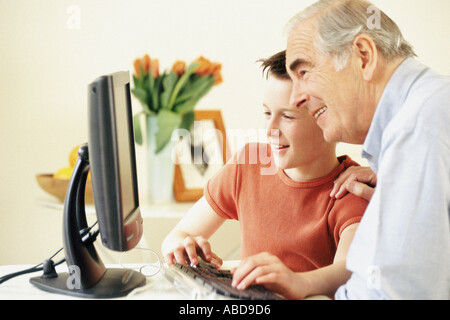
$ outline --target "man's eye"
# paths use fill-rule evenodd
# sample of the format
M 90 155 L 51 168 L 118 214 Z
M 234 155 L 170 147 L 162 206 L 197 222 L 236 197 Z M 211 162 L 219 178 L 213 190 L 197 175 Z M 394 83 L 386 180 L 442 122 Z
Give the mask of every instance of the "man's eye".
M 307 72 L 306 70 L 300 70 L 299 72 L 299 76 L 302 77 L 304 77 Z

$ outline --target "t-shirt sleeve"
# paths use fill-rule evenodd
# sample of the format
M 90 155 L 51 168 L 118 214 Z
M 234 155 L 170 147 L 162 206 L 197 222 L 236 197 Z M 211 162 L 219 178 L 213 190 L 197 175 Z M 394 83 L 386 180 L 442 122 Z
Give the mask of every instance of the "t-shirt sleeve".
M 330 231 L 333 235 L 336 247 L 338 246 L 341 234 L 347 227 L 355 223 L 359 223 L 360 222 L 369 202 L 361 198 L 350 193 L 347 193 L 343 198 L 335 200 L 335 202 L 331 210 L 329 216 L 329 223 Z
M 204 189 L 204 196 L 213 210 L 221 217 L 227 219 L 234 219 L 238 220 L 236 196 L 236 185 L 238 166 L 237 158 L 239 154 L 235 154 L 207 183 Z

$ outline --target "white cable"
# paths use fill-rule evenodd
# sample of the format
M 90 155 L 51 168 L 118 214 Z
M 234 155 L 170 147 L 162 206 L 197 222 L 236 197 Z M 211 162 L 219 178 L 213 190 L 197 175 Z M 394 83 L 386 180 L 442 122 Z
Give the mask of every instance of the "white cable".
M 145 248 L 136 247 L 133 250 L 124 252 L 120 255 L 119 263 L 123 269 L 129 269 L 138 271 L 142 274 L 147 278 L 152 277 L 159 273 L 162 269 L 163 265 L 161 259 L 157 253 L 153 250 Z M 124 263 L 122 260 L 124 256 L 128 253 L 132 252 L 135 250 L 142 250 L 142 254 L 150 253 L 156 257 L 157 262 L 153 263 L 132 263 L 134 264 Z

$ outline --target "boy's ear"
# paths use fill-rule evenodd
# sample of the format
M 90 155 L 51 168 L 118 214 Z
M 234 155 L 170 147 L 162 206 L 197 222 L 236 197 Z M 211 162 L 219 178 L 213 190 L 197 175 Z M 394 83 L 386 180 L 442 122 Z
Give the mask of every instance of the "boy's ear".
M 371 81 L 374 75 L 378 60 L 378 50 L 372 38 L 365 34 L 359 34 L 355 39 L 353 43 L 353 52 L 357 61 L 357 65 L 360 69 L 361 75 L 365 81 Z

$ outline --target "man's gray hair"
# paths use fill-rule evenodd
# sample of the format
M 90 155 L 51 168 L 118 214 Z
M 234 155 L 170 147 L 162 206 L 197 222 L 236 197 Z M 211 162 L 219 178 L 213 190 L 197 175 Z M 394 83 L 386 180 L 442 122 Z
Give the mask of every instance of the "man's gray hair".
M 287 24 L 285 28 L 285 34 L 289 35 L 294 27 L 299 23 L 307 20 L 313 18 L 317 32 L 315 36 L 315 45 L 320 52 L 332 59 L 337 70 L 341 70 L 346 66 L 352 50 L 352 45 L 353 41 L 358 34 L 366 34 L 372 38 L 382 56 L 389 60 L 396 57 L 409 57 L 416 56 L 412 47 L 403 37 L 399 27 L 383 12 L 367 1 L 363 0 L 320 0 L 293 17 Z

